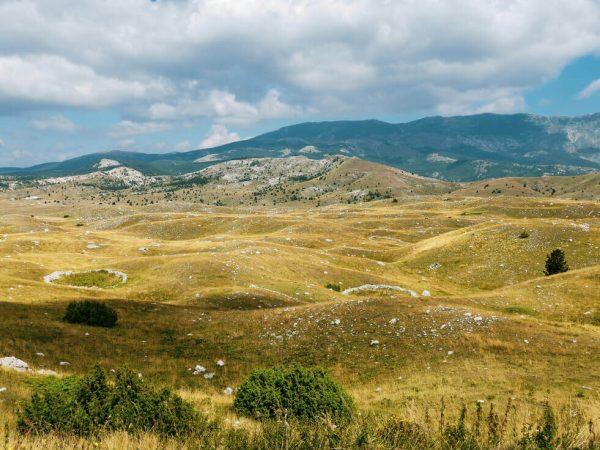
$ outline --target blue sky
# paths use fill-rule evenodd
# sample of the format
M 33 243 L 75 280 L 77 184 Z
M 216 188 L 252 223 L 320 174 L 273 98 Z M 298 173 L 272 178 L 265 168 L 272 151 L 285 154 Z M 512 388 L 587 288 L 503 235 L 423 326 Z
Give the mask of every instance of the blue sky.
M 0 15 L 4 20 L 0 32 L 0 166 L 24 166 L 112 149 L 151 152 L 183 151 L 230 142 L 300 121 L 375 118 L 399 123 L 429 115 L 524 112 L 547 115 L 578 115 L 600 112 L 600 3 L 596 0 L 508 0 L 496 3 L 485 0 L 191 0 L 122 0 L 118 2 L 59 0 L 3 0 L 0 4 Z

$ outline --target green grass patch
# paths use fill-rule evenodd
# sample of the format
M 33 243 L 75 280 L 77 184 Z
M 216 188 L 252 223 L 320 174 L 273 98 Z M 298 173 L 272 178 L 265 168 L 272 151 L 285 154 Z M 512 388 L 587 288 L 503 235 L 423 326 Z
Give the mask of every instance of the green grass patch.
M 114 288 L 122 283 L 122 278 L 118 274 L 112 273 L 103 269 L 96 271 L 74 273 L 65 275 L 56 280 L 55 283 L 57 284 L 81 287 Z

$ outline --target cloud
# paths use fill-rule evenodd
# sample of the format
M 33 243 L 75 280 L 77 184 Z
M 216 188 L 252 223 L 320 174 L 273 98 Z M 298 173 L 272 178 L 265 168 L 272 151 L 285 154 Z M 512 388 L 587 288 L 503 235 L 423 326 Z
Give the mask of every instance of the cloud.
M 184 140 L 175 145 L 175 150 L 178 151 L 186 151 L 190 150 L 192 146 L 188 140 Z
M 1 139 L 0 140 L 0 147 L 4 147 L 5 146 L 5 142 Z
M 436 109 L 439 114 L 448 116 L 484 113 L 512 113 L 521 112 L 526 109 L 526 104 L 524 99 L 515 89 L 489 89 L 484 88 L 460 92 L 452 89 L 438 91 L 436 94 L 441 101 Z
M 267 92 L 264 97 L 253 103 L 238 100 L 235 94 L 227 91 L 217 90 L 197 93 L 196 95 L 182 98 L 171 104 L 167 103 L 153 103 L 148 110 L 148 116 L 154 120 L 178 120 L 200 118 L 204 117 L 211 118 L 220 123 L 229 124 L 247 125 L 270 119 L 276 119 L 297 116 L 301 115 L 301 109 L 287 104 L 281 101 L 280 94 L 277 90 L 272 89 Z
M 135 144 L 135 140 L 131 139 L 123 139 L 119 141 L 119 146 L 126 148 L 133 146 Z
M 585 99 L 589 98 L 595 94 L 596 94 L 596 92 L 600 91 L 600 78 L 598 78 L 585 87 L 578 95 L 577 98 L 581 99 Z
M 167 123 L 150 121 L 146 122 L 139 122 L 128 120 L 123 120 L 113 126 L 109 134 L 112 138 L 121 138 L 139 135 L 142 135 L 167 131 L 171 129 L 171 125 Z
M 149 116 L 153 120 L 179 120 L 190 117 L 208 117 L 224 124 L 246 125 L 264 120 L 314 112 L 322 116 L 384 114 L 418 111 L 439 111 L 456 102 L 445 95 L 455 91 L 464 104 L 474 91 L 489 98 L 476 97 L 474 103 L 463 105 L 466 110 L 476 110 L 484 105 L 501 110 L 518 107 L 525 90 L 557 76 L 566 65 L 584 55 L 600 52 L 600 3 L 596 0 L 539 0 L 495 2 L 480 0 L 453 0 L 391 1 L 369 0 L 249 0 L 242 2 L 227 0 L 189 0 L 152 2 L 137 0 L 73 2 L 69 0 L 7 0 L 0 3 L 0 17 L 11 17 L 0 29 L 0 102 L 23 108 L 42 108 L 52 105 L 98 108 L 116 105 L 127 110 L 128 116 Z M 500 90 L 513 91 L 512 100 L 498 102 L 494 94 Z
M 213 125 L 209 133 L 208 133 L 200 144 L 200 148 L 210 148 L 222 145 L 233 142 L 239 141 L 240 139 L 239 135 L 234 132 L 229 132 L 225 126 L 216 124 L 218 125 Z
M 31 105 L 96 108 L 107 107 L 130 99 L 146 99 L 167 91 L 163 83 L 150 80 L 126 80 L 121 77 L 100 75 L 92 67 L 74 63 L 59 55 L 43 55 L 7 56 L 0 57 L 0 101 L 21 103 L 25 108 Z
M 39 130 L 46 130 L 64 132 L 72 132 L 76 130 L 76 125 L 70 120 L 62 115 L 57 115 L 41 118 L 34 119 L 29 122 L 30 126 Z

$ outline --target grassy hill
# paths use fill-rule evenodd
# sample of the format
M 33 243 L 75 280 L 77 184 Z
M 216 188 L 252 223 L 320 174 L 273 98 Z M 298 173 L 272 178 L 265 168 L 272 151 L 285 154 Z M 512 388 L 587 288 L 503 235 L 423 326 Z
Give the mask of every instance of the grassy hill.
M 502 180 L 460 185 L 432 180 L 357 159 L 332 160 L 325 174 L 309 164 L 303 170 L 316 170 L 314 178 L 280 181 L 285 191 L 331 190 L 316 198 L 292 200 L 279 189 L 264 193 L 256 203 L 247 203 L 278 168 L 270 165 L 268 175 L 249 163 L 227 172 L 243 178 L 228 184 L 227 180 L 194 187 L 177 187 L 165 199 L 165 189 L 107 191 L 65 183 L 0 193 L 0 356 L 18 356 L 35 369 L 52 369 L 61 376 L 85 373 L 96 361 L 109 369 L 129 366 L 150 382 L 170 386 L 202 410 L 232 426 L 255 431 L 257 423 L 234 414 L 225 387 L 236 388 L 252 368 L 295 363 L 324 366 L 352 393 L 362 414 L 383 418 L 398 416 L 424 424 L 438 416 L 442 396 L 451 422 L 462 404 L 503 407 L 510 397 L 516 411 L 509 419 L 519 431 L 539 415 L 541 403 L 548 399 L 560 414 L 581 414 L 577 437 L 587 443 L 587 420 L 599 427 L 600 307 L 600 207 L 594 194 L 598 180 L 593 176 Z M 61 321 L 68 300 L 101 299 L 117 309 L 120 324 L 114 329 L 90 328 Z M 15 407 L 31 392 L 31 384 L 39 375 L 0 370 L 0 413 L 12 431 Z M 104 288 L 71 286 L 43 280 L 49 274 L 62 271 L 81 272 L 110 268 L 127 274 L 126 283 Z M 571 271 L 550 277 L 542 275 L 546 253 L 557 247 L 564 249 Z M 142 442 L 125 434 L 112 434 L 99 439 L 103 447 L 134 447 Z M 50 438 L 27 438 L 23 445 L 57 447 L 94 444 Z M 379 189 L 390 197 L 352 200 L 352 192 Z M 216 373 L 212 380 L 193 375 L 190 368 L 201 363 Z M 167 446 L 151 436 L 142 436 L 145 448 Z M 208 198 L 219 193 L 226 207 L 209 204 Z M 245 181 L 252 166 L 259 176 Z M 10 430 L 7 440 L 16 444 L 16 436 Z M 219 358 L 227 363 L 220 370 L 215 364 Z M 489 194 L 492 186 L 501 193 Z

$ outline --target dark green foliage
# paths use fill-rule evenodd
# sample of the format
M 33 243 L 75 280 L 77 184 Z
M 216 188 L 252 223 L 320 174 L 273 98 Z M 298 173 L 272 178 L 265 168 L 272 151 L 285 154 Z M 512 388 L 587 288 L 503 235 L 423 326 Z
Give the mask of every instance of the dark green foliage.
M 535 435 L 535 441 L 538 448 L 543 449 L 554 449 L 554 442 L 556 434 L 556 421 L 552 409 L 547 402 L 544 407 L 542 422 L 541 422 Z
M 529 238 L 530 234 L 525 230 L 523 230 L 519 235 L 518 237 L 521 239 L 525 239 Z
M 264 419 L 282 417 L 298 418 L 302 420 L 323 417 L 328 417 L 335 421 L 344 422 L 350 419 L 354 411 L 354 403 L 350 396 L 321 368 L 304 368 L 297 366 L 291 367 L 277 367 L 253 371 L 238 389 L 234 403 L 235 409 L 242 414 Z
M 326 286 L 327 289 L 333 290 L 337 292 L 340 292 L 341 290 L 341 285 L 337 284 L 328 283 Z
M 525 307 L 516 305 L 513 305 L 503 308 L 503 311 L 512 314 L 535 315 L 536 313 L 535 311 L 530 308 Z
M 567 272 L 569 269 L 568 265 L 567 265 L 564 252 L 560 249 L 555 249 L 548 255 L 546 261 L 544 274 L 547 276 L 560 273 Z
M 105 430 L 126 430 L 132 432 L 151 431 L 161 435 L 179 436 L 192 434 L 207 423 L 191 405 L 166 389 L 155 391 L 140 378 L 129 370 L 120 370 L 116 372 L 114 383 L 109 383 L 106 372 L 97 365 L 90 374 L 81 379 L 73 377 L 53 380 L 36 385 L 31 399 L 17 412 L 19 429 L 22 434 L 55 432 L 62 433 L 70 433 L 83 436 L 92 435 Z
M 108 306 L 100 302 L 91 300 L 86 300 L 84 301 L 78 301 L 70 302 L 67 307 L 64 318 L 64 320 L 70 323 L 83 324 L 94 326 L 109 327 L 114 327 L 117 322 L 117 314 L 115 310 Z

